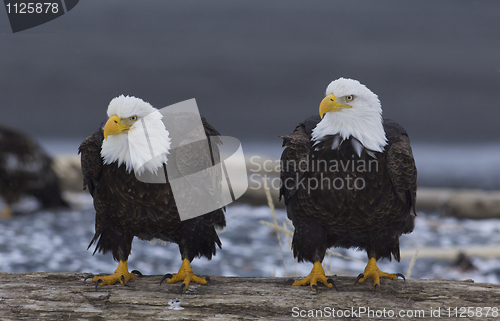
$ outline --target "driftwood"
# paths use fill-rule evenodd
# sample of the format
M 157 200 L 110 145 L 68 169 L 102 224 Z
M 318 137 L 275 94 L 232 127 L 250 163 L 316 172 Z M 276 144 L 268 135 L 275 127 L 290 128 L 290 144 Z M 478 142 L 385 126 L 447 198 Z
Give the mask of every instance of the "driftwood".
M 491 218 L 500 218 L 500 191 L 467 190 L 459 189 L 455 190 L 451 189 L 437 188 L 421 188 L 417 193 L 417 205 L 420 210 L 436 210 L 445 215 L 460 218 L 486 219 Z
M 489 218 L 500 218 L 500 191 L 465 190 L 461 190 L 446 188 L 431 188 L 419 187 L 417 194 L 417 210 L 422 211 L 431 211 L 438 212 L 444 215 L 462 218 L 484 219 Z M 267 202 L 262 182 L 262 178 L 266 178 L 276 207 L 284 207 L 283 201 L 278 202 L 279 171 L 279 164 L 274 160 L 257 157 L 251 157 L 246 160 L 248 174 L 248 191 L 237 201 L 257 205 L 267 205 Z M 56 157 L 53 166 L 60 179 L 64 191 L 81 192 L 83 181 L 80 166 L 80 160 L 78 156 L 63 156 Z M 238 184 L 244 184 L 244 182 L 231 182 L 234 186 Z M 226 166 L 232 166 L 229 162 Z
M 401 249 L 400 255 L 402 259 L 408 259 L 414 256 L 416 251 L 418 251 L 417 258 L 428 258 L 446 260 L 456 260 L 460 255 L 464 255 L 468 257 L 479 257 L 485 259 L 500 258 L 500 246 L 496 245 L 478 245 L 474 246 L 470 245 L 468 246 L 461 246 L 437 248 L 435 247 L 423 247 L 416 249 Z
M 433 318 L 463 317 L 476 320 L 499 319 L 500 285 L 486 284 L 477 284 L 470 281 L 432 280 L 382 281 L 380 290 L 373 294 L 373 283 L 355 284 L 355 277 L 332 276 L 339 290 L 328 289 L 320 284 L 318 294 L 312 292 L 309 287 L 284 286 L 285 278 L 259 278 L 211 277 L 212 281 L 207 285 L 191 284 L 187 293 L 179 294 L 180 284 L 157 284 L 162 276 L 148 276 L 131 280 L 128 285 L 100 286 L 96 292 L 93 283 L 83 283 L 84 273 L 0 273 L 0 319 L 5 320 L 212 320 L 289 320 L 300 316 L 304 318 L 313 316 L 317 319 L 329 319 L 335 317 L 342 317 L 390 319 Z

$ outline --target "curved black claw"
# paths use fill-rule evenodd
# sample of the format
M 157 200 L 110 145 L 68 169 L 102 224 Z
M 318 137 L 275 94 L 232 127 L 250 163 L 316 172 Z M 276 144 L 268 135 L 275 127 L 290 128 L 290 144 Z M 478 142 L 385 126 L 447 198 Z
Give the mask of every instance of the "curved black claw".
M 395 275 L 402 278 L 404 281 L 405 283 L 406 281 L 406 280 L 405 276 L 401 273 L 396 273 Z
M 374 294 L 376 294 L 379 287 L 380 287 L 379 284 L 375 284 L 374 287 Z
M 209 283 L 211 283 L 211 281 L 210 277 L 206 276 L 208 277 L 205 277 L 205 280 L 207 281 L 207 285 Z
M 338 289 L 336 285 L 333 280 L 329 278 L 328 280 L 327 278 L 327 283 L 329 283 L 333 285 L 333 286 L 336 290 L 338 293 Z
M 84 284 L 86 280 L 90 278 L 92 278 L 96 275 L 91 274 L 89 275 L 87 275 L 84 279 Z
M 173 275 L 169 273 L 168 273 L 164 275 L 160 281 L 159 285 L 163 284 L 162 283 L 165 279 L 169 279 L 173 277 Z
M 95 287 L 95 291 L 97 291 L 98 287 L 99 284 L 103 282 L 103 280 L 102 279 L 98 279 L 96 282 Z
M 125 282 L 125 278 L 122 274 L 120 277 L 122 284 L 126 286 L 127 284 Z
M 182 283 L 181 286 L 180 294 L 182 295 L 184 290 L 187 290 L 187 287 L 185 283 Z
M 130 272 L 138 276 L 139 277 L 143 277 L 143 275 L 140 271 L 136 270 L 134 270 Z
M 360 273 L 357 278 L 355 284 L 356 286 L 358 282 L 361 278 L 364 278 L 364 274 L 362 273 Z
M 289 279 L 285 281 L 284 286 L 291 285 L 295 282 L 294 281 L 293 279 Z
M 317 293 L 318 294 L 319 294 L 319 290 L 316 284 L 312 284 L 311 286 L 311 290 Z

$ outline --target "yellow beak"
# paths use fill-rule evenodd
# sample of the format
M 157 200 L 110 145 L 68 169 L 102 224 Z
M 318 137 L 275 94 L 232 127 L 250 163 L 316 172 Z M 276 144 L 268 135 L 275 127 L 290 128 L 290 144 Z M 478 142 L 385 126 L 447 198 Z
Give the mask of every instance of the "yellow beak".
M 114 115 L 115 116 L 110 117 L 106 123 L 104 127 L 104 136 L 106 141 L 108 136 L 125 132 L 129 130 L 131 126 L 122 122 L 118 116 Z
M 323 115 L 328 112 L 335 111 L 345 108 L 352 108 L 351 106 L 337 102 L 337 97 L 332 94 L 331 94 L 327 96 L 321 101 L 319 108 L 320 117 L 323 118 Z

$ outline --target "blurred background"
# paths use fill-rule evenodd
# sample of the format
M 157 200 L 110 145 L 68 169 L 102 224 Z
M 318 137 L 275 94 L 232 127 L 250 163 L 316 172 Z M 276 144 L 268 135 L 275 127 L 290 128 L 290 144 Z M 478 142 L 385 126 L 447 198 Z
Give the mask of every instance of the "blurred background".
M 121 94 L 138 96 L 159 108 L 195 97 L 201 113 L 221 134 L 240 138 L 246 156 L 261 155 L 277 159 L 281 152 L 281 140 L 276 136 L 290 133 L 299 122 L 317 112 L 327 86 L 332 80 L 342 77 L 358 79 L 380 97 L 385 117 L 398 121 L 410 135 L 419 174 L 419 186 L 492 190 L 500 189 L 500 106 L 498 96 L 500 85 L 500 2 L 455 0 L 443 1 L 271 1 L 107 1 L 85 0 L 62 17 L 32 29 L 12 34 L 5 10 L 0 9 L 0 123 L 22 131 L 34 137 L 51 156 L 75 155 L 80 142 L 99 127 L 106 118 L 106 108 L 111 99 Z M 29 214 L 0 222 L 0 270 L 16 272 L 29 271 L 64 271 L 111 272 L 116 268 L 110 256 L 93 255 L 85 249 L 93 234 L 93 211 L 90 195 L 71 195 L 73 211 L 28 210 Z M 267 276 L 285 274 L 274 231 L 257 223 L 259 219 L 270 219 L 269 208 L 234 204 L 228 208 L 228 231 L 222 236 L 224 248 L 214 261 L 201 260 L 193 265 L 208 274 Z M 416 232 L 401 239 L 408 247 L 471 244 L 494 244 L 500 225 L 495 219 L 471 222 L 463 219 L 438 219 L 437 213 L 423 212 L 418 217 Z M 453 262 L 417 260 L 414 277 L 470 277 L 480 281 L 499 282 L 498 261 L 472 258 L 473 272 L 450 270 Z M 176 246 L 159 247 L 135 240 L 130 266 L 152 274 L 176 271 L 180 262 Z M 349 264 L 339 259 L 331 264 L 335 273 L 356 275 L 365 267 L 361 263 L 349 269 Z M 387 269 L 406 272 L 408 261 L 388 263 Z M 299 264 L 298 273 L 307 274 L 311 266 Z M 255 263 L 255 251 L 262 253 L 263 262 Z M 285 220 L 286 212 L 278 210 L 278 220 Z M 364 259 L 364 253 L 352 251 L 351 255 Z M 31 209 L 29 199 L 18 207 Z M 289 265 L 294 266 L 294 259 L 287 257 Z

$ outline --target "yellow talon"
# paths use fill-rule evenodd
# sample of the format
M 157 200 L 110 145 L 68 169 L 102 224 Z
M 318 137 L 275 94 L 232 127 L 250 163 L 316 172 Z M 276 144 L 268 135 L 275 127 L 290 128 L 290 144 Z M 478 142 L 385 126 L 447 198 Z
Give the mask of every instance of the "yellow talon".
M 119 261 L 118 267 L 112 275 L 104 276 L 94 276 L 92 280 L 94 282 L 98 282 L 100 279 L 99 285 L 112 285 L 118 282 L 124 285 L 126 285 L 130 279 L 136 278 L 138 277 L 136 274 L 128 272 L 127 261 Z M 123 281 L 122 279 L 123 276 Z
M 380 287 L 380 279 L 385 278 L 395 280 L 397 280 L 399 276 L 405 279 L 404 275 L 400 273 L 392 274 L 380 271 L 377 266 L 375 258 L 370 258 L 364 272 L 360 274 L 357 278 L 356 283 L 363 283 L 366 279 L 372 278 L 374 283 L 375 291 L 377 291 Z
M 316 261 L 309 275 L 303 279 L 294 282 L 291 286 L 301 286 L 310 284 L 312 291 L 317 292 L 317 283 L 319 282 L 323 283 L 326 287 L 331 288 L 334 286 L 336 287 L 334 283 L 331 279 L 327 278 L 320 262 Z
M 183 259 L 183 262 L 177 274 L 172 275 L 168 274 L 162 278 L 162 282 L 166 277 L 168 283 L 175 283 L 181 281 L 183 282 L 182 290 L 187 290 L 188 287 L 191 281 L 200 284 L 206 284 L 208 283 L 206 278 L 201 278 L 195 275 L 190 265 L 190 261 L 187 259 Z

